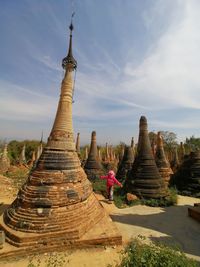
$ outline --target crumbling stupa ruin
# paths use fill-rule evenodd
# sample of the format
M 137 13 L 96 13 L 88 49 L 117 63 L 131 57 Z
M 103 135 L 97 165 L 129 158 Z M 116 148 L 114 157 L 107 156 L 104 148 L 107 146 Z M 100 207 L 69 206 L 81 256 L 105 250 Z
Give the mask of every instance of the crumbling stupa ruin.
M 171 176 L 173 172 L 172 171 L 170 167 L 170 165 L 166 158 L 164 150 L 163 141 L 163 139 L 160 132 L 158 132 L 157 137 L 156 151 L 155 158 L 156 164 L 158 168 L 160 174 L 163 179 L 164 179 L 166 187 L 168 187 L 170 179 Z
M 79 157 L 80 159 L 80 133 L 77 133 L 76 144 L 76 150 Z
M 87 160 L 84 166 L 84 169 L 87 175 L 88 179 L 92 181 L 96 179 L 99 179 L 99 176 L 103 174 L 103 167 L 100 162 L 98 158 L 98 153 L 96 139 L 96 133 L 94 130 L 91 135 L 91 143 L 89 152 Z
M 139 129 L 138 149 L 136 158 L 134 162 L 131 170 L 127 179 L 126 186 L 126 190 L 130 193 L 136 194 L 138 197 L 149 198 L 158 198 L 165 197 L 168 193 L 165 186 L 164 180 L 159 173 L 158 169 L 156 165 L 151 146 L 148 134 L 147 124 L 147 120 L 143 115 L 140 119 Z
M 7 145 L 6 143 L 4 146 L 3 152 L 0 156 L 0 172 L 4 173 L 4 172 L 8 171 L 8 170 L 10 166 L 10 160 L 8 156 L 8 152 Z
M 176 173 L 179 168 L 180 164 L 177 150 L 177 147 L 175 147 L 173 155 L 173 158 L 171 162 L 171 166 L 173 173 Z
M 126 179 L 127 173 L 131 170 L 134 160 L 134 156 L 133 147 L 131 146 L 125 146 L 124 155 L 122 160 L 119 166 L 117 171 L 116 178 L 121 182 L 125 181 Z
M 97 199 L 93 192 L 92 186 L 81 166 L 75 147 L 72 120 L 73 71 L 77 68 L 77 63 L 72 54 L 72 34 L 73 26 L 71 23 L 70 28 L 70 43 L 67 57 L 63 59 L 62 63 L 65 73 L 61 86 L 61 92 L 56 115 L 54 122 L 47 144 L 38 160 L 36 165 L 30 173 L 27 180 L 18 193 L 17 197 L 8 209 L 4 213 L 0 220 L 1 228 L 5 232 L 7 241 L 12 245 L 22 248 L 26 254 L 36 251 L 49 251 L 49 249 L 62 249 L 68 247 L 79 246 L 77 247 L 101 244 L 120 244 L 122 240 L 121 236 Z M 18 250 L 15 249 L 14 253 L 16 254 Z
M 21 151 L 19 158 L 19 163 L 22 164 L 26 164 L 26 158 L 25 153 L 26 149 L 26 145 L 24 144 Z
M 185 154 L 183 163 L 180 166 L 177 172 L 174 174 L 173 179 L 173 183 L 177 188 L 179 190 L 186 195 L 187 195 L 195 197 L 199 197 L 200 195 L 200 151 L 194 151 L 196 152 L 191 152 L 190 155 L 186 155 Z

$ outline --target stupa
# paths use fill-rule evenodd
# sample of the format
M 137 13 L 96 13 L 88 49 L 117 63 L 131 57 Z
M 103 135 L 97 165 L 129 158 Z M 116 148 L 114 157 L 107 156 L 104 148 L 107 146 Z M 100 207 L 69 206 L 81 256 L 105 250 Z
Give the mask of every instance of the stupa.
M 125 146 L 124 155 L 122 160 L 119 166 L 117 171 L 116 178 L 121 182 L 125 181 L 127 174 L 131 169 L 134 161 L 134 156 L 133 147 L 131 146 Z
M 106 143 L 105 154 L 105 162 L 107 162 L 107 164 L 110 160 L 109 148 L 108 143 Z
M 78 154 L 78 155 L 80 159 L 80 133 L 77 133 L 76 144 L 76 150 Z
M 163 141 L 163 139 L 160 132 L 158 132 L 157 137 L 156 151 L 155 158 L 156 164 L 158 168 L 160 174 L 163 179 L 164 179 L 166 187 L 168 187 L 168 186 L 170 179 L 172 173 L 173 173 L 170 167 L 169 163 L 166 158 L 164 150 Z
M 0 172 L 3 172 L 1 173 L 8 171 L 8 170 L 10 166 L 10 160 L 8 156 L 8 153 L 7 144 L 5 144 L 4 147 L 2 155 L 0 155 Z
M 180 142 L 179 154 L 180 162 L 181 164 L 183 162 L 185 153 L 185 148 L 183 142 Z
M 191 192 L 194 196 L 196 196 L 200 197 L 200 152 L 199 150 L 194 152 L 193 152 L 190 154 L 191 156 L 190 175 L 188 178 L 188 185 L 187 190 Z
M 26 149 L 26 145 L 24 144 L 21 151 L 19 158 L 19 163 L 21 164 L 25 164 L 26 162 L 26 158 L 25 153 Z
M 173 179 L 173 184 L 176 185 L 177 189 L 186 195 L 192 196 L 195 197 L 200 197 L 200 151 L 194 151 L 196 152 L 191 152 L 190 155 L 186 155 L 185 154 L 183 163 L 180 166 L 177 172 L 174 174 Z
M 171 166 L 173 173 L 177 172 L 178 169 L 180 165 L 178 154 L 177 149 L 177 147 L 175 147 L 172 161 L 171 162 Z
M 168 193 L 165 187 L 164 181 L 159 172 L 154 159 L 148 134 L 147 124 L 147 120 L 143 115 L 140 119 L 140 123 L 139 127 L 140 127 L 138 143 L 138 149 L 136 158 L 133 164 L 132 169 L 129 174 L 126 184 L 126 190 L 130 193 L 135 193 L 138 197 L 151 198 L 158 198 L 165 197 Z
M 98 158 L 97 144 L 96 141 L 96 133 L 94 130 L 91 135 L 91 143 L 89 152 L 87 160 L 84 166 L 84 169 L 87 175 L 88 179 L 92 181 L 96 179 L 99 179 L 99 176 L 103 174 L 103 168 Z
M 61 86 L 61 92 L 56 115 L 53 126 L 46 145 L 36 165 L 30 173 L 27 180 L 18 193 L 17 197 L 8 209 L 4 213 L 0 220 L 1 228 L 5 232 L 7 242 L 17 247 L 21 247 L 26 254 L 36 251 L 47 251 L 55 249 L 64 249 L 67 247 L 80 246 L 88 246 L 100 244 L 120 244 L 122 240 L 121 236 L 94 194 L 92 186 L 81 166 L 75 146 L 74 139 L 72 121 L 72 106 L 73 84 L 72 74 L 78 65 L 72 54 L 72 34 L 73 26 L 71 23 L 70 28 L 70 40 L 68 54 L 63 60 L 62 63 L 65 73 Z M 15 249 L 13 253 L 16 255 L 18 250 Z

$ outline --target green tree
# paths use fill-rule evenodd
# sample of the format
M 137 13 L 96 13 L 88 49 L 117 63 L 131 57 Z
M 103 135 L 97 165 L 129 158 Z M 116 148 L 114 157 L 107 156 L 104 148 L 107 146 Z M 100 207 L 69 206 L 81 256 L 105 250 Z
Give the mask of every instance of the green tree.
M 199 149 L 200 149 L 200 138 L 196 138 L 195 136 L 190 136 L 192 137 L 186 138 L 185 143 L 186 148 L 187 150 L 191 150 L 193 151 Z

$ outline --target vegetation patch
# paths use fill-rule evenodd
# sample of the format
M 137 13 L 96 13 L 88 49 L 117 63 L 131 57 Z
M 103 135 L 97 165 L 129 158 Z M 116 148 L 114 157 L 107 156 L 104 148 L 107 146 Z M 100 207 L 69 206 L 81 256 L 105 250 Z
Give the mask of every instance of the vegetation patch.
M 13 182 L 14 187 L 18 189 L 20 189 L 23 184 L 24 184 L 27 178 L 27 176 L 30 170 L 28 169 L 23 169 L 17 168 L 13 171 L 9 171 L 4 174 L 6 177 L 10 178 Z
M 166 207 L 171 206 L 177 204 L 177 192 L 175 188 L 170 188 L 169 190 L 169 194 L 168 196 L 164 198 L 154 199 L 145 199 L 143 198 L 130 201 L 127 200 L 125 192 L 124 193 L 123 188 L 117 188 L 115 192 L 114 199 L 115 204 L 118 208 L 122 208 L 137 205 L 145 205 L 153 207 Z
M 187 258 L 185 254 L 177 248 L 167 246 L 163 244 L 157 244 L 152 242 L 149 244 L 144 243 L 141 239 L 137 238 L 132 241 L 125 249 L 122 253 L 122 259 L 120 263 L 115 266 L 118 267 L 155 267 L 153 266 L 160 267 L 195 267 L 199 266 L 197 262 L 191 259 Z

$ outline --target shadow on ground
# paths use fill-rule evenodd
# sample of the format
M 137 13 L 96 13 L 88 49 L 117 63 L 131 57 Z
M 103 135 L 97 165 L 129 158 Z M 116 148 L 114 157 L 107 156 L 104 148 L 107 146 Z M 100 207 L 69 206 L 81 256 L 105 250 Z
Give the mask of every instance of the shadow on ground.
M 141 212 L 137 212 L 137 209 L 134 210 L 134 207 L 128 208 L 123 210 L 122 212 L 110 215 L 112 219 L 120 224 L 125 224 L 129 225 L 141 227 L 141 231 L 137 233 L 142 235 L 142 228 L 153 230 L 168 235 L 158 237 L 158 235 L 154 236 L 154 232 L 149 238 L 153 241 L 158 241 L 169 245 L 175 245 L 182 249 L 186 253 L 191 254 L 200 257 L 200 223 L 188 216 L 188 209 L 189 205 L 185 205 L 183 206 L 177 206 L 162 208 L 156 208 L 157 213 L 153 212 L 149 214 L 136 214 Z M 148 209 L 147 206 L 143 208 Z

